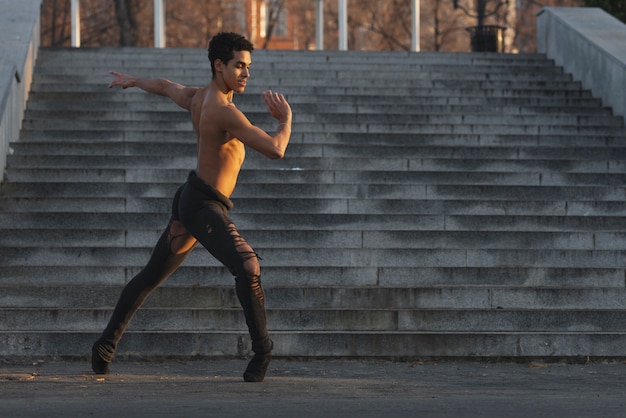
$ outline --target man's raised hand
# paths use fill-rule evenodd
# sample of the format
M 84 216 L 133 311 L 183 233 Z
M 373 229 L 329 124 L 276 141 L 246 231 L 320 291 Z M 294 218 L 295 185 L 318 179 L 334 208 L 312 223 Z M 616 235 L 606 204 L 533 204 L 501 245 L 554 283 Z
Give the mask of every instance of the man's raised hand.
M 270 90 L 262 93 L 262 96 L 270 112 L 271 116 L 280 121 L 281 122 L 291 122 L 291 110 L 290 106 L 287 101 L 283 95 L 278 93 L 274 93 Z

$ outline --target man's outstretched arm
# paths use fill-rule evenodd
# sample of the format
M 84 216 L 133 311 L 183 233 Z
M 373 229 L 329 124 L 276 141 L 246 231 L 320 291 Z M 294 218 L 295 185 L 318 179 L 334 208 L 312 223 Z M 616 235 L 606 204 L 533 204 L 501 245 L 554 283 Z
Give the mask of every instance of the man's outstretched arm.
M 149 93 L 164 96 L 169 98 L 182 108 L 189 110 L 191 106 L 191 100 L 199 88 L 195 87 L 187 87 L 181 84 L 175 83 L 169 80 L 161 78 L 150 79 L 128 75 L 114 71 L 110 71 L 114 78 L 109 85 L 109 89 L 119 85 L 124 89 L 133 87 L 137 87 Z

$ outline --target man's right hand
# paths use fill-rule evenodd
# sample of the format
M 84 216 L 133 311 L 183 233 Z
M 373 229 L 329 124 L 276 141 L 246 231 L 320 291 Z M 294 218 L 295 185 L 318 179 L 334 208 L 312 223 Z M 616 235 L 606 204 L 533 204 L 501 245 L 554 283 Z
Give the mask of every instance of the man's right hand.
M 262 93 L 263 98 L 270 112 L 271 116 L 278 120 L 278 121 L 282 123 L 286 123 L 290 124 L 292 115 L 291 109 L 289 104 L 283 95 L 278 93 L 274 93 L 270 90 Z

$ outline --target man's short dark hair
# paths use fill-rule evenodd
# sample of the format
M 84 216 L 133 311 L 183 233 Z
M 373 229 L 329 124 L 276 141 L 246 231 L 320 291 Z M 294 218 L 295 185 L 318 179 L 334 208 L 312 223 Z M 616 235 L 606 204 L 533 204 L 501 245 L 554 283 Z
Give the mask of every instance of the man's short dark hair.
M 220 32 L 211 39 L 208 49 L 208 57 L 211 65 L 212 75 L 215 76 L 215 69 L 214 64 L 217 59 L 221 60 L 225 65 L 234 57 L 234 51 L 247 51 L 252 52 L 254 48 L 252 43 L 243 36 L 239 34 L 231 32 Z

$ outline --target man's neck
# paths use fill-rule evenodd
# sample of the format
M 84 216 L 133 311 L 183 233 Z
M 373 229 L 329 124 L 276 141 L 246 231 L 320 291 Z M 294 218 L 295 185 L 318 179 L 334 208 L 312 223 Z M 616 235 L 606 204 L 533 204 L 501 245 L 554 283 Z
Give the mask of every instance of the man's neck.
M 223 81 L 224 80 L 219 79 L 219 75 L 216 77 L 212 78 L 210 85 L 210 89 L 213 91 L 219 92 L 219 94 L 224 96 L 228 100 L 232 102 L 234 91 L 227 86 Z

